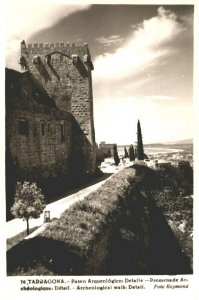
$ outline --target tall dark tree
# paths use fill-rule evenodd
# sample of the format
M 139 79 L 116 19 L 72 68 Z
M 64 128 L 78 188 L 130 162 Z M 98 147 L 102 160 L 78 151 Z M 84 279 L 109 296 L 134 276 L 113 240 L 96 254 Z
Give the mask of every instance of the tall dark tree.
M 120 160 L 118 154 L 117 147 L 115 144 L 113 148 L 114 153 L 114 157 L 115 165 L 117 166 L 119 164 Z
M 107 157 L 111 157 L 111 149 L 109 149 L 107 155 Z
M 140 122 L 138 119 L 137 128 L 137 156 L 138 160 L 143 160 L 144 158 L 144 151 L 143 147 L 142 134 L 141 129 Z
M 136 146 L 134 150 L 135 158 L 137 158 L 137 148 Z
M 134 149 L 133 145 L 130 145 L 129 151 L 129 155 L 130 161 L 134 161 L 135 160 L 135 156 Z
M 128 152 L 125 146 L 124 149 L 124 158 L 128 158 L 129 156 Z

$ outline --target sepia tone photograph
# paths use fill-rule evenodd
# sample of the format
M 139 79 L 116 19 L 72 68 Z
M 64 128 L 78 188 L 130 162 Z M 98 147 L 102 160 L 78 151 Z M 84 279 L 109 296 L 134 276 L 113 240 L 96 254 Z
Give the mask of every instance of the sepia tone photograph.
M 161 4 L 88 4 L 42 3 L 38 5 L 23 1 L 18 15 L 19 1 L 13 1 L 6 20 L 5 57 L 5 141 L 6 273 L 8 277 L 23 276 L 94 276 L 169 275 L 194 275 L 193 254 L 193 159 L 194 124 L 193 119 L 193 89 L 194 5 L 186 4 L 175 5 Z M 186 288 L 186 280 L 175 285 L 175 289 Z

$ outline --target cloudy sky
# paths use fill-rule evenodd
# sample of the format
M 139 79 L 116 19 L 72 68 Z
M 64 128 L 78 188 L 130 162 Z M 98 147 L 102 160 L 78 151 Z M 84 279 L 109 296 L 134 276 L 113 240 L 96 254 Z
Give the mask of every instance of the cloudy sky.
M 24 38 L 27 43 L 48 42 L 74 42 L 79 44 L 87 42 L 89 46 L 94 66 L 93 76 L 94 114 L 96 137 L 98 143 L 102 141 L 124 144 L 133 143 L 136 139 L 136 128 L 137 120 L 140 119 L 144 143 L 180 140 L 193 137 L 193 114 L 192 107 L 193 85 L 193 27 L 194 7 L 190 5 L 86 5 L 56 5 L 44 2 L 39 5 L 31 5 L 32 1 L 20 1 L 20 8 L 18 1 L 8 0 L 8 5 L 6 19 L 6 65 L 11 68 L 19 69 L 17 63 L 19 56 L 19 43 Z

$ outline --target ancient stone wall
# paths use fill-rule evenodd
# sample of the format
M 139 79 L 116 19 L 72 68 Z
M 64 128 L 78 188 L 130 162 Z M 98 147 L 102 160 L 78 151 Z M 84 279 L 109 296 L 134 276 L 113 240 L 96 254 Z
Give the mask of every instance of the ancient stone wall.
M 10 137 L 10 147 L 12 150 L 12 154 L 19 168 L 25 172 L 23 172 L 24 178 L 26 173 L 33 174 L 35 178 L 40 177 L 44 177 L 46 178 L 51 177 L 53 178 L 66 175 L 68 175 L 67 160 L 70 156 L 71 150 L 71 125 L 69 121 L 58 119 L 57 120 L 46 114 L 38 113 L 33 116 L 31 112 L 17 110 L 14 115 L 10 115 L 10 120 L 8 120 L 12 134 Z M 19 129 L 21 123 L 25 123 L 26 121 L 28 125 L 28 134 L 20 134 Z M 63 138 L 61 131 L 62 126 L 64 131 Z M 9 121 L 12 119 L 12 122 Z
M 61 110 L 71 112 L 85 135 L 91 146 L 89 155 L 90 161 L 87 169 L 94 170 L 96 157 L 95 150 L 95 139 L 93 113 L 93 107 L 92 84 L 91 72 L 93 69 L 91 58 L 87 44 L 81 46 L 77 46 L 74 44 L 65 43 L 47 44 L 28 44 L 27 47 L 24 41 L 21 44 L 21 57 L 20 62 L 23 69 L 29 70 L 47 92 L 49 96 L 53 99 Z M 88 147 L 85 152 L 89 151 Z
M 42 97 L 43 101 L 46 95 L 40 91 L 40 95 L 29 78 L 28 80 L 25 73 L 21 77 L 18 72 L 17 79 L 17 87 L 15 79 L 12 84 L 14 84 L 10 94 L 8 90 L 6 108 L 6 125 L 7 145 L 9 148 L 14 165 L 19 171 L 21 178 L 28 179 L 29 177 L 38 178 L 42 177 L 47 178 L 51 177 L 52 178 L 62 177 L 69 174 L 69 169 L 68 162 L 71 155 L 72 147 L 72 119 L 69 114 L 62 113 L 51 104 L 47 102 L 51 99 L 46 98 L 44 103 L 37 101 L 37 97 Z M 18 87 L 18 95 L 16 92 Z M 36 91 L 37 96 L 34 95 Z

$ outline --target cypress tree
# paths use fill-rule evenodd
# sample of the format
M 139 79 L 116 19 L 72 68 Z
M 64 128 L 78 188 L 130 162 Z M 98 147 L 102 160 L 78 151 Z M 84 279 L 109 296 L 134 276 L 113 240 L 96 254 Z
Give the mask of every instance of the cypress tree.
M 129 155 L 130 161 L 134 161 L 135 160 L 135 156 L 134 149 L 133 145 L 130 145 L 129 151 Z
M 109 148 L 107 155 L 107 157 L 111 157 L 111 150 Z
M 134 151 L 135 155 L 135 158 L 137 158 L 137 148 L 136 146 Z
M 137 156 L 138 160 L 143 160 L 144 158 L 144 151 L 143 147 L 142 134 L 141 129 L 140 122 L 138 119 L 137 128 Z
M 124 149 L 124 158 L 128 158 L 129 156 L 128 152 L 125 146 Z
M 114 157 L 115 165 L 117 166 L 119 164 L 120 160 L 118 154 L 117 147 L 115 144 L 113 148 L 114 152 Z

